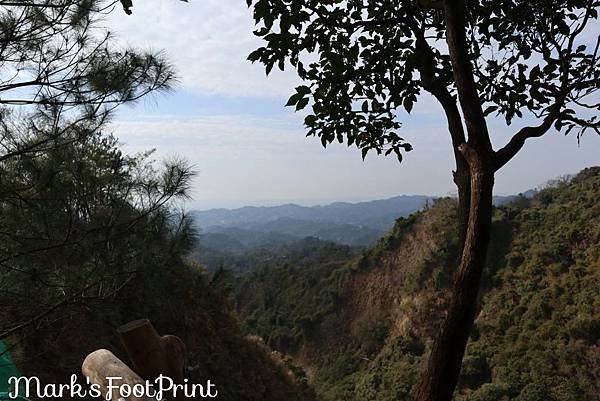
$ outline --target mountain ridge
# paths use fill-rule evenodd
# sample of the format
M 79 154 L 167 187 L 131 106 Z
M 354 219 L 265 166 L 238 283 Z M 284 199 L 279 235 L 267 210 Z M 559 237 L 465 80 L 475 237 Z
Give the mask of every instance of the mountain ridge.
M 305 206 L 294 203 L 288 203 L 272 206 L 245 206 L 237 208 L 215 208 L 200 210 L 194 209 L 189 212 L 201 227 L 226 226 L 238 226 L 248 224 L 254 224 L 276 220 L 282 218 L 295 218 L 299 220 L 328 221 L 339 223 L 362 225 L 373 228 L 389 230 L 394 224 L 373 222 L 373 217 L 384 217 L 389 219 L 391 214 L 395 215 L 394 220 L 399 217 L 403 217 L 415 212 L 423 207 L 441 196 L 421 195 L 400 195 L 394 197 L 357 202 L 337 201 L 322 205 Z M 494 196 L 494 203 L 498 205 L 509 202 L 520 195 L 530 198 L 538 191 L 529 190 L 518 195 Z M 362 215 L 356 216 L 357 212 Z
M 200 233 L 200 248 L 205 250 L 204 254 L 210 254 L 213 261 L 214 251 L 239 253 L 262 248 L 274 249 L 282 245 L 288 245 L 307 237 L 315 237 L 320 239 L 354 247 L 364 247 L 373 245 L 377 240 L 391 230 L 398 218 L 405 217 L 422 209 L 434 201 L 436 197 L 424 195 L 402 195 L 394 197 L 353 203 L 340 201 L 325 205 L 303 206 L 293 203 L 288 203 L 276 206 L 246 206 L 234 209 L 221 208 L 190 212 Z M 497 196 L 493 198 L 497 205 L 512 201 L 517 196 Z M 529 190 L 526 196 L 532 196 Z
M 361 225 L 377 229 L 389 229 L 397 217 L 409 214 L 423 207 L 428 201 L 432 201 L 435 197 L 424 195 L 401 195 L 395 197 L 354 203 L 348 202 L 334 202 L 326 205 L 306 206 L 290 203 L 274 206 L 248 206 L 232 209 L 221 208 L 204 210 L 194 210 L 190 212 L 200 227 L 223 226 L 235 226 L 268 222 L 284 217 L 294 218 L 300 220 L 325 221 L 350 224 Z M 371 223 L 374 217 L 384 218 L 384 222 Z
M 306 371 L 321 401 L 409 401 L 448 304 L 458 249 L 456 231 L 456 202 L 446 198 L 415 214 L 398 220 L 394 228 L 374 246 L 336 266 L 314 263 L 300 268 L 289 261 L 280 266 L 258 269 L 236 279 L 235 304 L 249 331 L 261 335 L 270 346 L 292 356 Z M 494 210 L 492 238 L 482 281 L 482 294 L 473 331 L 465 354 L 460 381 L 454 397 L 457 401 L 575 401 L 593 399 L 600 393 L 600 352 L 600 292 L 597 284 L 600 279 L 600 167 L 593 167 L 543 189 L 533 199 L 523 196 Z

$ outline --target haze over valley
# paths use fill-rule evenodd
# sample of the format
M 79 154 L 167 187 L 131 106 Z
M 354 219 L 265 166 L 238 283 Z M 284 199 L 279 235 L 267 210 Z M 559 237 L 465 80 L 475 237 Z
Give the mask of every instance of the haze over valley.
M 320 206 L 301 206 L 293 203 L 276 206 L 250 206 L 234 209 L 211 209 L 202 211 L 194 210 L 189 212 L 199 233 L 198 245 L 193 256 L 212 271 L 219 267 L 229 268 L 237 272 L 244 271 L 253 265 L 288 256 L 301 250 L 308 252 L 325 247 L 340 249 L 350 254 L 372 245 L 392 229 L 397 219 L 408 216 L 432 204 L 437 197 L 421 195 L 403 195 L 390 198 L 363 202 L 337 202 Z M 515 199 L 516 196 L 494 196 L 494 204 L 500 205 Z M 523 195 L 530 198 L 536 191 L 530 190 Z

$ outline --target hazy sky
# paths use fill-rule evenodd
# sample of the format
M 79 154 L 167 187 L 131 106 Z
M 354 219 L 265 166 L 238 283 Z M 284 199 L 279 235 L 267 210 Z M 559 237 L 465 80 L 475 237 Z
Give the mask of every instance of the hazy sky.
M 192 0 L 189 4 L 173 0 L 136 0 L 130 17 L 117 8 L 103 24 L 123 42 L 133 46 L 164 51 L 178 71 L 179 83 L 173 93 L 146 100 L 134 107 L 123 107 L 114 120 L 113 129 L 129 152 L 157 148 L 156 159 L 177 155 L 185 157 L 194 165 L 197 172 L 192 195 L 194 200 L 187 206 L 193 208 L 234 207 L 246 205 L 269 205 L 291 202 L 306 204 L 375 199 L 403 194 L 447 195 L 455 192 L 451 177 L 453 161 L 449 137 L 440 107 L 424 96 L 407 119 L 401 116 L 403 123 L 402 134 L 414 147 L 401 164 L 394 158 L 371 155 L 363 162 L 357 149 L 336 145 L 323 150 L 317 138 L 306 138 L 301 116 L 283 106 L 298 81 L 293 71 L 277 72 L 266 78 L 262 66 L 245 61 L 248 54 L 262 43 L 252 35 L 252 18 L 244 0 Z M 497 174 L 496 194 L 513 194 L 535 187 L 551 178 L 578 171 L 584 167 L 600 163 L 600 137 L 590 134 L 583 137 L 579 147 L 574 136 L 567 137 L 550 131 L 545 137 L 528 141 L 521 153 Z M 520 126 L 516 123 L 506 129 L 503 121 L 490 118 L 489 122 L 495 146 L 501 146 Z

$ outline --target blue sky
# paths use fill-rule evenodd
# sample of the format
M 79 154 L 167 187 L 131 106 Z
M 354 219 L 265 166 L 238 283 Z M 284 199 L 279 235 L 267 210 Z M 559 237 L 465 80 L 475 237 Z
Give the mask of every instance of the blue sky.
M 246 62 L 246 55 L 261 44 L 252 34 L 252 18 L 243 0 L 197 0 L 187 3 L 171 0 L 134 0 L 133 15 L 127 16 L 117 8 L 103 23 L 123 44 L 164 51 L 178 71 L 179 81 L 173 93 L 152 97 L 133 107 L 123 107 L 114 119 L 113 129 L 127 150 L 133 152 L 156 148 L 156 159 L 177 155 L 188 159 L 195 167 L 197 174 L 188 208 L 236 207 L 246 205 L 271 205 L 290 202 L 310 205 L 339 201 L 368 200 L 404 194 L 448 195 L 455 192 L 451 177 L 453 161 L 445 120 L 438 105 L 425 96 L 408 118 L 403 118 L 402 135 L 415 146 L 400 165 L 395 159 L 369 155 L 364 163 L 357 149 L 336 145 L 324 150 L 317 139 L 305 137 L 302 116 L 283 106 L 299 81 L 292 71 L 278 72 L 266 78 L 263 67 Z M 583 137 L 579 147 L 575 138 L 552 132 L 542 138 L 529 141 L 521 153 L 497 174 L 496 194 L 513 194 L 535 187 L 551 178 L 578 171 L 582 168 L 599 163 L 600 137 L 590 134 Z M 506 127 L 503 121 L 490 118 L 489 122 L 495 146 L 501 146 L 521 125 Z

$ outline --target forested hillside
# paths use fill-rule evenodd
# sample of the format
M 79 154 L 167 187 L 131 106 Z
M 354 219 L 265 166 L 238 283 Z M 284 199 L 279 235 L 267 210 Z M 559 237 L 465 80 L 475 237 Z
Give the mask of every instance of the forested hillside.
M 270 0 L 223 1 L 103 0 L 0 0 L 0 398 L 51 399 L 76 398 L 86 381 L 106 399 L 162 398 L 140 382 L 166 375 L 178 384 L 165 399 L 179 401 L 190 387 L 213 384 L 221 401 L 595 401 L 600 391 L 600 167 L 592 167 L 533 194 L 494 198 L 496 178 L 506 179 L 505 165 L 523 174 L 504 188 L 524 188 L 533 179 L 596 163 L 598 154 L 567 153 L 563 142 L 548 138 L 541 153 L 522 151 L 537 137 L 571 133 L 579 143 L 600 130 L 599 0 L 545 1 L 314 1 Z M 294 205 L 186 212 L 188 204 L 240 203 L 247 199 L 368 199 L 383 193 L 447 193 L 451 159 L 456 199 L 407 194 L 383 200 L 309 207 Z M 356 163 L 379 154 L 401 162 L 414 148 L 419 153 L 402 173 L 390 161 Z M 339 149 L 327 158 L 297 135 L 302 124 L 306 136 Z M 24 395 L 11 378 L 29 377 L 37 391 Z M 262 64 L 267 76 L 278 66 L 281 76 L 272 82 L 242 60 Z M 281 110 L 277 105 L 294 108 L 299 119 Z M 157 99 L 169 92 L 177 92 L 165 104 Z M 344 147 L 358 150 L 355 160 L 345 153 Z M 541 154 L 560 155 L 560 163 Z
M 361 249 L 320 240 L 313 237 L 308 237 L 286 244 L 280 244 L 274 241 L 271 247 L 263 247 L 242 252 L 226 252 L 200 246 L 196 247 L 189 257 L 200 262 L 211 273 L 221 270 L 225 270 L 236 275 L 270 267 L 279 267 L 287 265 L 293 268 L 306 267 L 334 261 L 345 261 L 360 253 Z M 203 237 L 199 241 L 201 245 Z
M 107 24 L 108 13 L 121 8 L 118 2 L 98 1 L 49 0 L 0 3 L 0 354 L 0 397 L 9 392 L 9 379 L 19 373 L 39 378 L 41 387 L 56 387 L 62 393 L 74 374 L 85 385 L 81 364 L 91 351 L 108 348 L 142 376 L 146 376 L 129 359 L 115 329 L 133 319 L 148 318 L 160 333 L 178 335 L 187 347 L 187 375 L 192 383 L 213 382 L 221 400 L 313 400 L 312 391 L 290 370 L 291 366 L 257 339 L 245 335 L 216 283 L 210 283 L 204 268 L 190 262 L 188 256 L 197 239 L 190 218 L 176 206 L 188 197 L 193 175 L 190 164 L 179 156 L 160 164 L 149 158 L 153 151 L 129 155 L 112 133 L 111 118 L 121 105 L 131 105 L 145 97 L 171 90 L 177 78 L 173 67 L 161 51 L 146 50 L 120 42 L 114 35 L 114 21 Z M 102 363 L 95 378 L 103 381 L 119 372 L 114 363 Z M 39 390 L 27 399 L 59 398 Z M 147 351 L 151 359 L 162 358 L 156 349 Z M 178 367 L 185 370 L 181 359 L 168 355 Z M 121 1 L 128 12 L 132 2 Z
M 249 331 L 261 335 L 269 345 L 292 355 L 306 370 L 321 400 L 368 401 L 408 400 L 447 305 L 456 254 L 455 201 L 443 198 L 423 212 L 398 220 L 393 230 L 363 255 L 344 262 L 314 264 L 303 268 L 269 267 L 241 277 L 236 283 L 235 300 Z M 494 210 L 492 243 L 484 275 L 484 290 L 475 326 L 468 347 L 456 396 L 457 400 L 488 401 L 506 400 L 535 401 L 593 400 L 600 392 L 600 203 L 600 167 L 593 167 L 583 171 L 571 179 L 554 182 L 531 199 L 521 198 Z
M 101 348 L 109 349 L 124 361 L 130 362 L 116 332 L 117 327 L 134 319 L 149 318 L 160 333 L 177 335 L 185 342 L 188 352 L 188 376 L 191 381 L 200 383 L 210 379 L 216 385 L 220 400 L 312 400 L 312 393 L 293 372 L 293 367 L 257 339 L 245 335 L 216 283 L 210 283 L 205 268 L 189 261 L 187 255 L 195 243 L 195 234 L 187 216 L 172 209 L 171 201 L 186 196 L 191 173 L 184 164 L 170 163 L 160 167 L 147 160 L 148 155 L 126 156 L 119 150 L 117 141 L 108 134 L 97 132 L 66 144 L 47 141 L 48 149 L 34 157 L 16 157 L 0 162 L 0 226 L 0 336 L 22 374 L 39 377 L 42 383 L 69 383 L 72 374 L 79 375 L 84 358 L 91 352 Z

